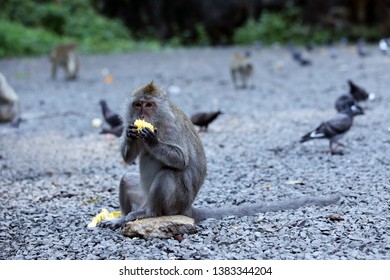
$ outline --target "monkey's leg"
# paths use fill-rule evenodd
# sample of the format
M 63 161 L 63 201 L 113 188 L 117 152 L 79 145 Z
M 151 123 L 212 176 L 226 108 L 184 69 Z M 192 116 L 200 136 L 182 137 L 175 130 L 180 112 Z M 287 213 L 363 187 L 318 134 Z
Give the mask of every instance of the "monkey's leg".
M 174 171 L 170 169 L 162 169 L 155 178 L 152 184 L 148 195 L 145 202 L 145 206 L 138 210 L 132 212 L 127 215 L 125 219 L 125 222 L 151 217 L 156 217 L 166 215 L 175 215 L 184 214 L 186 210 L 190 209 L 196 194 L 192 194 L 191 191 L 185 191 L 182 181 Z
M 119 191 L 119 199 L 121 211 L 122 215 L 126 215 L 143 205 L 145 200 L 144 195 L 139 185 L 139 175 L 132 173 L 126 173 L 122 178 L 120 182 Z
M 70 61 L 67 60 L 66 63 L 63 68 L 64 68 L 65 72 L 65 79 L 69 81 L 70 80 L 72 80 L 72 74 L 70 68 Z
M 54 61 L 52 62 L 51 77 L 53 80 L 56 79 L 57 68 L 58 66 L 56 61 Z
M 77 67 L 76 58 L 74 53 L 70 53 L 67 60 L 66 70 L 67 68 L 67 79 L 70 80 L 74 80 L 76 79 L 76 75 Z
M 231 75 L 233 83 L 233 84 L 236 90 L 238 88 L 237 81 L 237 79 L 236 74 L 237 76 L 236 70 L 231 70 Z
M 245 76 L 242 76 L 242 87 L 243 89 L 247 89 L 248 88 L 248 84 L 247 79 Z
M 139 185 L 139 175 L 132 173 L 126 173 L 122 178 L 120 182 L 119 189 L 119 199 L 121 212 L 122 216 L 117 219 L 112 219 L 104 220 L 97 225 L 101 227 L 107 227 L 113 229 L 121 227 L 126 223 L 125 219 L 126 215 L 127 215 L 139 207 L 144 203 L 145 199 Z
M 244 71 L 246 70 L 243 70 L 243 72 L 241 74 L 242 88 L 245 89 L 247 88 L 247 77 L 245 72 Z

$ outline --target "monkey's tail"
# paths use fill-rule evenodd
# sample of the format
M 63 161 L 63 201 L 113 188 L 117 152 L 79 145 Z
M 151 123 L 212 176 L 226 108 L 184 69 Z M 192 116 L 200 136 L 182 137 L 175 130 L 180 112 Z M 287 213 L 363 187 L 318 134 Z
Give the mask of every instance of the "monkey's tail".
M 235 216 L 239 217 L 253 215 L 258 213 L 273 212 L 284 210 L 290 210 L 299 208 L 304 206 L 315 205 L 320 206 L 324 206 L 337 203 L 341 198 L 338 196 L 334 196 L 325 198 L 310 197 L 297 199 L 293 200 L 268 203 L 244 204 L 244 205 L 228 207 L 220 208 L 204 208 L 200 209 L 192 207 L 192 218 L 194 218 L 196 222 L 199 222 L 209 218 L 220 219 L 224 217 L 231 216 Z

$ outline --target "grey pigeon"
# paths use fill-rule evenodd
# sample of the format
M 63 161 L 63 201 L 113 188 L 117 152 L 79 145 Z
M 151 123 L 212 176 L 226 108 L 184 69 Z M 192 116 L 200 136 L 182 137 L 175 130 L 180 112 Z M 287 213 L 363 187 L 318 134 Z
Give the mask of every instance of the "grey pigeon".
M 122 135 L 123 128 L 122 121 L 119 115 L 111 110 L 108 106 L 106 101 L 104 100 L 100 100 L 99 104 L 101 105 L 102 113 L 103 116 L 105 120 L 110 126 L 110 128 L 103 128 L 100 132 L 100 134 L 112 134 L 118 137 Z
M 105 120 L 111 127 L 112 128 L 122 125 L 122 121 L 119 115 L 111 110 L 110 109 L 108 106 L 106 101 L 104 100 L 102 100 L 98 103 L 100 103 L 102 111 L 103 116 Z
M 354 105 L 350 107 L 347 107 L 339 113 L 334 117 L 320 124 L 317 128 L 306 134 L 300 139 L 301 143 L 311 140 L 318 139 L 329 139 L 329 145 L 331 155 L 337 154 L 342 155 L 343 153 L 342 151 L 333 149 L 333 145 L 334 143 L 340 146 L 345 146 L 338 141 L 349 131 L 352 126 L 354 116 L 364 114 L 364 113 L 361 107 Z
M 287 47 L 290 52 L 293 59 L 295 61 L 302 66 L 310 66 L 312 63 L 310 59 L 304 57 L 302 53 L 298 50 L 291 44 L 290 43 Z
M 210 112 L 200 112 L 195 114 L 191 116 L 191 120 L 193 124 L 200 127 L 200 131 L 202 131 L 202 130 L 206 132 L 208 128 L 208 125 L 218 117 L 218 116 L 223 113 L 219 110 L 218 111 Z
M 390 38 L 382 38 L 379 42 L 379 48 L 381 52 L 385 55 L 390 53 Z
M 365 40 L 362 38 L 360 38 L 357 43 L 357 52 L 360 58 L 361 56 L 362 58 L 368 56 L 369 54 L 366 48 L 365 44 Z
M 375 95 L 372 93 L 369 94 L 365 89 L 359 86 L 350 80 L 348 80 L 348 83 L 350 87 L 350 93 L 354 98 L 356 102 L 364 101 L 368 99 L 372 100 L 373 99 L 375 98 Z
M 325 47 L 326 47 L 330 58 L 334 59 L 338 57 L 338 50 L 334 44 L 332 39 L 330 39 L 325 43 Z
M 336 100 L 335 105 L 337 112 L 340 112 L 346 108 L 344 107 L 351 107 L 354 105 L 356 105 L 356 102 L 352 95 L 348 94 L 343 94 L 345 95 L 342 95 Z
M 336 109 L 338 112 L 342 111 L 346 107 L 350 107 L 353 105 L 357 105 L 358 102 L 367 100 L 368 99 L 373 100 L 376 96 L 372 93 L 369 94 L 367 91 L 350 80 L 348 80 L 349 88 L 350 86 L 349 94 L 346 94 L 342 95 L 336 100 L 335 105 Z

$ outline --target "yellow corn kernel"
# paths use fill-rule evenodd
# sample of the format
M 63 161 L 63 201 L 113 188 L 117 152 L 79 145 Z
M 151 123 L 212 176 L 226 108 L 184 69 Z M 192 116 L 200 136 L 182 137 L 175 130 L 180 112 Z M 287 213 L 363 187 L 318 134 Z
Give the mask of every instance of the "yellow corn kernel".
M 102 221 L 106 219 L 119 218 L 121 214 L 121 212 L 119 211 L 115 211 L 110 213 L 107 209 L 102 209 L 100 213 L 95 216 L 92 220 L 87 226 L 88 227 L 96 227 L 97 224 Z
M 137 119 L 134 123 L 135 126 L 137 126 L 137 131 L 139 131 L 146 127 L 150 129 L 153 133 L 154 131 L 154 126 L 150 123 L 147 122 L 143 120 Z

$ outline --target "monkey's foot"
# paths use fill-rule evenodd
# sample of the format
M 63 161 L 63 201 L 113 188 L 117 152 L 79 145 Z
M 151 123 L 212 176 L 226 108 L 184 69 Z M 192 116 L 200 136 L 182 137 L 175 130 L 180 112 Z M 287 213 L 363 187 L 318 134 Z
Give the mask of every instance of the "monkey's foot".
M 124 222 L 125 224 L 131 221 L 138 220 L 136 219 L 141 219 L 145 218 L 150 217 L 150 216 L 146 214 L 146 210 L 139 210 L 131 212 L 129 214 L 128 213 L 124 219 Z
M 122 218 L 114 219 L 107 219 L 102 221 L 97 224 L 100 227 L 105 228 L 109 228 L 113 230 L 120 228 L 125 225 L 125 221 L 124 217 L 120 217 Z

